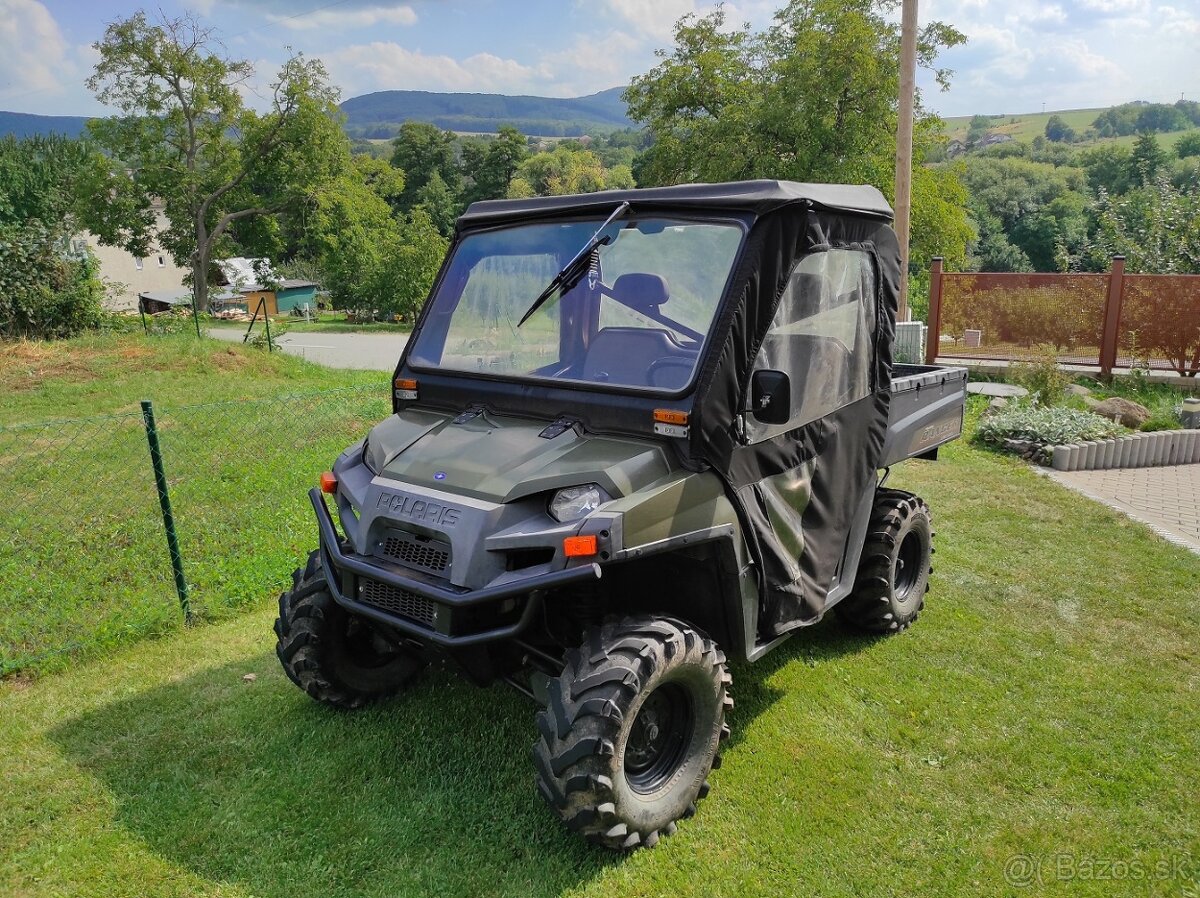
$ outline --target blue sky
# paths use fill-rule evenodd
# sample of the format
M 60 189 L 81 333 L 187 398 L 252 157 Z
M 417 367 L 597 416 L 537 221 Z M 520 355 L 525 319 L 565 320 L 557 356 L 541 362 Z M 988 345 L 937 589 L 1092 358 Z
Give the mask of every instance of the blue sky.
M 292 48 L 322 58 L 345 97 L 381 89 L 415 89 L 576 96 L 619 85 L 655 64 L 654 49 L 670 47 L 671 25 L 680 15 L 712 8 L 702 0 L 530 0 L 518 3 L 483 0 L 193 0 L 187 6 L 220 33 L 230 54 L 253 61 L 264 83 Z M 1111 104 L 1136 99 L 1172 102 L 1181 95 L 1200 100 L 1200 0 L 1058 0 L 920 0 L 921 21 L 940 18 L 968 34 L 969 44 L 945 54 L 942 62 L 956 71 L 951 91 L 940 94 L 927 84 L 925 103 L 943 114 L 1010 113 Z M 91 44 L 101 36 L 106 23 L 139 7 L 115 0 L 0 0 L 0 109 L 49 114 L 95 114 L 103 111 L 82 84 L 96 58 Z M 730 20 L 764 27 L 783 0 L 731 0 L 725 4 Z M 185 4 L 163 0 L 152 8 L 178 15 Z

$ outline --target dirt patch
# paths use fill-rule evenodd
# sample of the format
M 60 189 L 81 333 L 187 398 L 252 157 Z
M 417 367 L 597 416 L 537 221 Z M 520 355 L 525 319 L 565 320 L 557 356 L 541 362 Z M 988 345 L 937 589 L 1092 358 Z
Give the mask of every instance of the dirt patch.
M 0 360 L 0 376 L 11 391 L 21 392 L 39 388 L 46 379 L 61 379 L 76 382 L 95 380 L 99 375 L 93 368 L 93 363 L 104 354 L 88 348 L 76 347 L 67 348 L 51 343 L 28 341 L 19 341 L 5 344 Z
M 255 366 L 256 360 L 245 354 L 238 352 L 232 348 L 228 348 L 223 351 L 214 353 L 212 357 L 212 361 L 216 367 L 224 371 L 240 371 Z

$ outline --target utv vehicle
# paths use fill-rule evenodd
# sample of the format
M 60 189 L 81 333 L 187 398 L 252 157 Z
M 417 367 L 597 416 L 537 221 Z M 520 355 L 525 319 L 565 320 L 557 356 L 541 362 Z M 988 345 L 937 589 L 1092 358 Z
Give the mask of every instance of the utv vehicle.
M 393 414 L 340 456 L 312 493 L 320 544 L 280 601 L 277 653 L 288 676 L 315 700 L 350 709 L 398 692 L 430 659 L 449 659 L 479 685 L 505 680 L 541 703 L 533 754 L 537 789 L 567 827 L 615 850 L 655 844 L 707 794 L 732 703 L 727 657 L 754 661 L 833 609 L 851 626 L 882 634 L 905 629 L 921 612 L 929 580 L 932 531 L 928 507 L 915 495 L 885 487 L 888 467 L 908 457 L 935 459 L 939 446 L 961 435 L 966 373 L 962 368 L 892 365 L 899 259 L 888 202 L 872 187 L 757 181 L 476 203 L 459 219 L 453 243 L 394 373 Z

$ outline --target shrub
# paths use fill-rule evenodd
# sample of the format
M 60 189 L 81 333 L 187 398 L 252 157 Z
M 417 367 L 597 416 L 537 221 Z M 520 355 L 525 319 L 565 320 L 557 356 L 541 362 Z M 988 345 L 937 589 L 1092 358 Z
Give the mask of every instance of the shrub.
M 0 336 L 33 339 L 53 339 L 69 337 L 97 324 L 100 313 L 103 287 L 96 275 L 94 260 L 89 256 L 74 258 L 67 256 L 60 235 L 34 222 L 26 226 L 0 226 Z
M 1010 378 L 1033 393 L 1042 405 L 1054 405 L 1059 403 L 1064 396 L 1066 387 L 1071 383 L 1071 376 L 1059 366 L 1055 347 L 1045 344 L 1040 344 L 1032 350 L 1032 358 L 1026 361 L 1014 361 L 1009 368 Z
M 976 432 L 976 439 L 988 443 L 1002 446 L 1007 439 L 1030 443 L 1043 447 L 1110 438 L 1125 432 L 1125 428 L 1110 420 L 1089 412 L 1066 408 L 1055 408 L 1032 404 L 1014 404 L 981 421 Z

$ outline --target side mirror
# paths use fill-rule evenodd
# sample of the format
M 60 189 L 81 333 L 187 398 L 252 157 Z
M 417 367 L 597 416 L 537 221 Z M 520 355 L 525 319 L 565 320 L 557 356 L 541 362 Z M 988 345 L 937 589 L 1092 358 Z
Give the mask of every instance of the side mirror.
M 775 370 L 758 370 L 753 373 L 751 388 L 751 412 L 757 421 L 766 424 L 786 424 L 791 418 L 790 379 L 786 373 Z

